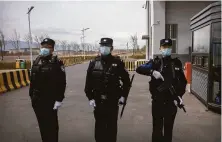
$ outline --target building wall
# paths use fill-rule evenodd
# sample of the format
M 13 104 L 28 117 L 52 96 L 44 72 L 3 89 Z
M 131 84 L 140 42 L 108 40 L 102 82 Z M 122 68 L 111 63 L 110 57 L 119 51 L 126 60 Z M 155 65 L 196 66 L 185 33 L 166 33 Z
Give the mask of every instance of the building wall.
M 151 27 L 152 33 L 151 37 L 152 47 L 152 55 L 158 54 L 160 53 L 159 49 L 160 43 L 160 39 L 166 38 L 165 37 L 165 1 L 151 1 Z
M 178 24 L 178 30 L 177 53 L 180 54 L 188 54 L 189 52 L 189 51 L 188 47 L 192 45 L 191 33 L 190 28 L 190 18 L 213 2 L 211 1 L 169 1 L 167 2 L 166 3 L 166 24 Z
M 189 50 L 189 46 L 192 46 L 192 42 L 191 37 L 192 39 L 190 28 L 190 18 L 213 2 L 215 1 L 152 1 L 150 2 L 151 6 L 151 27 L 150 27 L 152 32 L 151 35 L 152 59 L 153 58 L 158 55 L 160 55 L 159 47 L 159 43 L 161 39 L 165 38 L 165 24 L 178 24 L 177 48 L 177 53 L 172 56 L 175 57 L 179 57 L 183 64 L 188 61 L 190 61 Z M 161 21 L 158 25 L 157 21 Z

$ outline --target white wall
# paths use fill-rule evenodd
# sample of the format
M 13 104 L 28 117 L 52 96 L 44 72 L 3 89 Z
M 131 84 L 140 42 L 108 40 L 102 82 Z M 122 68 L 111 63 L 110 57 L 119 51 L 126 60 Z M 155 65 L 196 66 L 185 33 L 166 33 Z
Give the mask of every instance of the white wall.
M 214 2 L 211 1 L 167 1 L 166 4 L 166 24 L 178 24 L 178 34 L 177 53 L 180 54 L 188 54 L 189 50 L 188 51 L 188 47 L 192 45 L 191 33 L 190 28 L 190 18 L 192 17 L 210 4 Z
M 164 38 L 165 38 L 165 1 L 151 1 L 151 19 L 152 35 L 152 55 L 156 54 L 160 54 L 159 48 L 160 46 L 160 40 Z M 157 22 L 158 21 L 161 23 L 157 24 Z

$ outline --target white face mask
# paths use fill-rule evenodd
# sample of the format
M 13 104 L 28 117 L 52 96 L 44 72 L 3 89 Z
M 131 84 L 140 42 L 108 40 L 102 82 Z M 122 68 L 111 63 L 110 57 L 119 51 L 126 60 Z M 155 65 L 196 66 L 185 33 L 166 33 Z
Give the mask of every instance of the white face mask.
M 46 48 L 41 48 L 40 51 L 40 55 L 45 56 L 46 56 L 50 54 L 50 49 Z
M 111 48 L 107 46 L 102 46 L 101 45 L 100 50 L 101 55 L 109 55 L 111 52 Z
M 166 56 L 170 56 L 172 51 L 172 48 L 165 48 L 167 49 L 162 49 L 161 51 L 163 56 L 165 57 Z

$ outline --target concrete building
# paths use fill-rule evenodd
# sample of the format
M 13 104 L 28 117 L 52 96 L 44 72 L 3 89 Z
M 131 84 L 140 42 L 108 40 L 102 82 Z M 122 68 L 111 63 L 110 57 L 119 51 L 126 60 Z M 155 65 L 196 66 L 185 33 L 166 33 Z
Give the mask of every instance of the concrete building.
M 29 53 L 30 52 L 30 48 L 22 48 L 18 49 L 11 49 L 9 50 L 9 54 L 23 53 Z M 35 54 L 38 54 L 40 50 L 39 48 L 32 48 L 32 52 Z
M 147 17 L 147 23 L 148 27 L 147 31 L 149 38 L 149 48 L 147 51 L 147 58 L 148 60 L 148 55 L 149 53 L 149 58 L 153 58 L 158 55 L 160 55 L 159 47 L 160 45 L 160 40 L 164 38 L 171 38 L 173 41 L 173 56 L 179 57 L 183 63 L 187 61 L 190 61 L 190 57 L 189 55 L 192 44 L 192 33 L 190 29 L 190 19 L 197 13 L 207 6 L 216 1 L 147 1 L 146 3 Z

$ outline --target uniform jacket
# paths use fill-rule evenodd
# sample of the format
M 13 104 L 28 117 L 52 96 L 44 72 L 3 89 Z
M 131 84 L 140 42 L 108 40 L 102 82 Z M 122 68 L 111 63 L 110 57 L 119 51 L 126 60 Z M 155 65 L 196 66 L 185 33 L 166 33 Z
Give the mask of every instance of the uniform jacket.
M 176 91 L 177 95 L 182 97 L 185 92 L 187 82 L 184 74 L 181 61 L 177 58 L 172 59 L 169 55 L 168 57 L 162 58 L 158 58 L 158 57 L 153 60 L 151 60 L 144 64 L 138 67 L 136 70 L 137 73 L 148 76 L 151 76 L 151 80 L 149 83 L 150 86 L 149 87 L 153 99 L 159 99 L 172 100 L 172 96 L 170 94 L 169 90 L 167 90 L 163 92 L 159 92 L 157 88 L 164 83 L 161 79 L 155 79 L 152 75 L 153 71 L 155 70 L 160 72 L 164 78 L 164 81 L 169 81 L 174 87 Z
M 31 71 L 31 76 L 29 94 L 32 100 L 35 101 L 35 99 L 45 101 L 49 101 L 47 100 L 53 101 L 57 101 L 62 102 L 64 98 L 64 96 L 66 85 L 66 79 L 65 68 L 63 62 L 55 56 L 50 55 L 46 57 L 38 56 L 34 62 Z
M 100 89 L 102 92 L 105 91 L 104 93 L 108 93 L 109 97 L 118 97 L 122 96 L 125 97 L 129 94 L 126 93 L 130 82 L 129 75 L 125 68 L 125 64 L 123 62 L 119 57 L 115 57 L 111 55 L 109 55 L 105 57 L 97 56 L 94 60 L 90 61 L 87 71 L 85 86 L 85 91 L 86 95 L 89 100 L 94 99 L 95 99 L 95 95 L 99 95 L 100 91 L 99 93 Z M 122 90 L 120 93 L 120 84 L 122 81 L 121 90 Z

